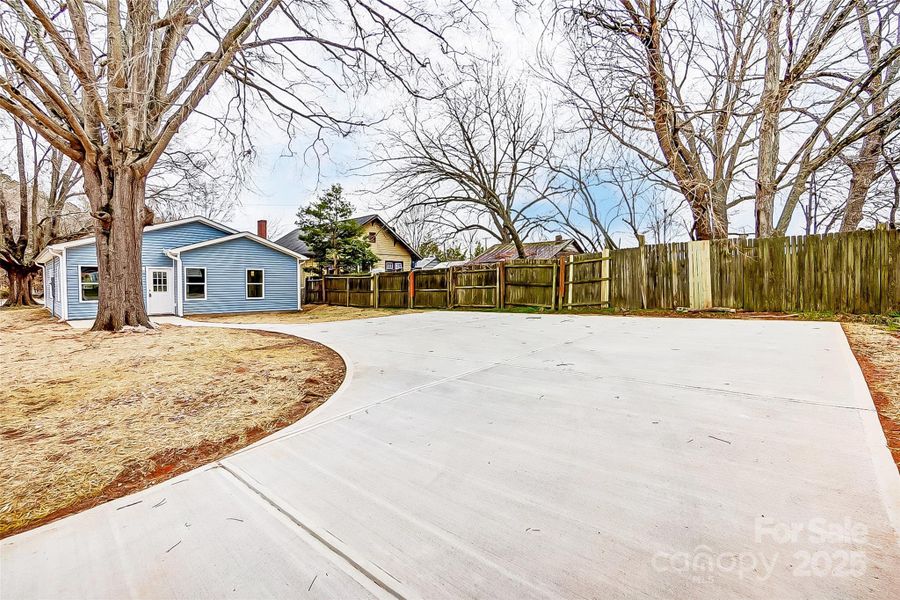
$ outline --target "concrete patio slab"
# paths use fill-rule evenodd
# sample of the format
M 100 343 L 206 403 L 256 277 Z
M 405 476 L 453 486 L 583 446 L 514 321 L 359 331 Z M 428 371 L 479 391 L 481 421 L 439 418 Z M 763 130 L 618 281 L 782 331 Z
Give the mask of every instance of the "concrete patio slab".
M 900 539 L 896 530 L 900 485 L 863 378 L 837 324 L 433 312 L 359 321 L 298 325 L 251 326 L 316 339 L 340 351 L 348 363 L 348 379 L 335 396 L 307 418 L 211 467 L 3 541 L 0 551 L 0 589 L 3 597 L 293 597 L 306 594 L 336 597 L 475 598 L 759 597 L 888 598 L 900 585 Z

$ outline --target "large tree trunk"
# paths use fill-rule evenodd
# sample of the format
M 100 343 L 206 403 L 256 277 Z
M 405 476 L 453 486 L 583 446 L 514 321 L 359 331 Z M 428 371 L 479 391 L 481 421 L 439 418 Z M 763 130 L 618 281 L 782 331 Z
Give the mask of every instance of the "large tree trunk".
M 863 218 L 863 210 L 868 192 L 875 179 L 879 158 L 882 152 L 883 140 L 881 131 L 877 131 L 866 137 L 857 159 L 852 166 L 852 175 L 846 203 L 844 209 L 840 232 L 846 232 L 855 231 L 859 226 Z
M 728 232 L 728 225 L 727 206 L 724 198 L 719 194 L 713 194 L 708 191 L 700 190 L 695 190 L 695 193 L 686 195 L 693 219 L 693 228 L 691 233 L 693 240 L 711 240 L 727 238 Z
M 755 211 L 755 232 L 757 237 L 770 237 L 774 231 L 774 205 L 776 189 L 776 174 L 779 152 L 779 118 L 783 104 L 783 96 L 780 87 L 780 65 L 782 60 L 779 36 L 784 7 L 780 0 L 773 0 L 770 7 L 766 35 L 767 50 L 765 66 L 763 89 L 760 104 L 761 116 L 759 134 L 759 152 L 757 164 Z
M 85 192 L 89 199 L 95 221 L 94 228 L 96 239 L 97 262 L 100 281 L 97 314 L 92 330 L 119 330 L 126 326 L 151 326 L 146 310 L 142 285 L 142 228 L 152 222 L 152 213 L 144 206 L 146 175 L 129 166 L 93 166 L 83 165 Z
M 34 272 L 28 269 L 15 269 L 5 268 L 9 282 L 9 295 L 7 298 L 5 306 L 10 307 L 34 306 L 38 304 L 33 298 L 32 287 Z

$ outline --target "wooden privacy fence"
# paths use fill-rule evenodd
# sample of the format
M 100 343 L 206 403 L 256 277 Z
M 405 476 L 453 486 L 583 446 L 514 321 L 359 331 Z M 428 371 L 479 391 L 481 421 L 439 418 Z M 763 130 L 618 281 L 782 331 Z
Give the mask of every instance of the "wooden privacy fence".
M 840 234 L 678 243 L 613 251 L 611 260 L 612 306 L 619 308 L 698 308 L 723 307 L 753 311 L 801 312 L 808 311 L 884 314 L 900 310 L 900 232 L 881 229 Z
M 306 279 L 304 286 L 303 303 L 325 303 L 324 288 L 324 281 L 320 278 L 313 278 L 311 277 Z
M 325 302 L 344 306 L 407 308 L 497 308 L 521 306 L 554 310 L 584 307 L 645 308 L 656 309 L 725 307 L 744 310 L 788 312 L 817 311 L 884 314 L 900 310 L 900 231 L 876 230 L 818 236 L 671 243 L 564 257 L 558 260 L 516 260 L 505 263 L 359 276 L 326 277 L 323 285 L 306 283 L 306 297 L 324 297 Z
M 500 308 L 506 306 L 519 306 L 555 309 L 572 306 L 609 306 L 608 254 L 568 256 L 559 260 L 519 260 L 493 265 L 464 266 L 441 269 L 383 273 L 365 275 L 325 276 L 323 285 L 315 280 L 308 280 L 306 284 L 307 302 L 313 302 L 320 297 L 318 290 L 324 288 L 324 303 L 356 307 L 410 308 Z

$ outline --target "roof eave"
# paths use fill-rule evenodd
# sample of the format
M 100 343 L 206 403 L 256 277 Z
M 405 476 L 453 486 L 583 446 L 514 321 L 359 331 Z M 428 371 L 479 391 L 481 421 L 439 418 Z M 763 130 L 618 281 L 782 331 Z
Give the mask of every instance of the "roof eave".
M 249 232 L 240 232 L 231 235 L 171 249 L 166 250 L 166 254 L 173 258 L 176 255 L 206 247 L 212 246 L 242 238 L 250 240 L 287 255 L 291 256 L 300 261 L 304 261 L 309 260 L 307 256 L 293 251 L 276 243 L 260 237 Z

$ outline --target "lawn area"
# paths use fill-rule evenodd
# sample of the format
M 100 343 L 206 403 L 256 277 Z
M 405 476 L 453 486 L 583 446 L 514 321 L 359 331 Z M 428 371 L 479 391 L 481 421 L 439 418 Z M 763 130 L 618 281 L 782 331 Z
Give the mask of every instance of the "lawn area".
M 168 326 L 146 333 L 79 332 L 52 320 L 44 309 L 4 309 L 0 311 L 0 489 L 0 538 L 134 491 L 219 458 L 301 418 L 322 403 L 338 388 L 344 376 L 344 365 L 338 354 L 319 344 L 284 335 L 244 330 Z
M 210 322 L 233 323 L 267 323 L 271 324 L 282 323 L 293 323 L 297 324 L 352 320 L 422 312 L 422 309 L 385 309 L 361 308 L 317 304 L 304 306 L 301 311 L 281 312 L 265 312 L 234 314 L 193 315 L 188 317 L 192 320 Z
M 900 374 L 900 332 L 897 328 L 858 323 L 844 323 L 843 327 L 848 340 L 864 374 L 878 412 L 895 463 L 900 467 Z

